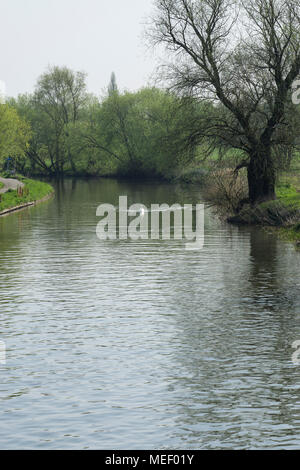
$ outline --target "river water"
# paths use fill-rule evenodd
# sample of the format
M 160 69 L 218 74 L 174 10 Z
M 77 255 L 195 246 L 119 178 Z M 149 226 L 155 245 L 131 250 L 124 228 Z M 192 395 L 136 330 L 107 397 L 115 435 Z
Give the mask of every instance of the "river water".
M 0 219 L 0 339 L 7 349 L 0 368 L 0 448 L 127 449 L 294 449 L 300 447 L 300 366 L 292 362 L 293 342 L 300 339 L 300 256 L 291 244 L 280 241 L 276 236 L 257 229 L 232 227 L 219 221 L 208 208 L 205 212 L 205 244 L 202 250 L 185 250 L 184 240 L 99 240 L 96 235 L 96 207 L 103 202 L 117 206 L 119 195 L 127 195 L 129 203 L 143 203 L 148 207 L 153 203 L 189 203 L 202 202 L 197 189 L 165 184 L 119 182 L 115 180 L 67 180 L 55 185 L 56 197 L 45 203 Z

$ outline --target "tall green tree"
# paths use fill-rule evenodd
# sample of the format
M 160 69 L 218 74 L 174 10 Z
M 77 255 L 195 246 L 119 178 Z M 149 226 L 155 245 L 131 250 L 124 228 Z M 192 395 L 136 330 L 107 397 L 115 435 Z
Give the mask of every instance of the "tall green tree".
M 33 135 L 30 147 L 27 152 L 32 167 L 39 167 L 49 174 L 62 175 L 67 165 L 70 167 L 72 172 L 76 174 L 76 155 L 72 153 L 72 149 L 70 143 L 70 130 L 81 118 L 87 98 L 85 76 L 84 72 L 75 72 L 65 67 L 51 67 L 38 80 L 34 94 L 20 97 L 15 104 L 17 108 L 30 122 L 33 130 Z
M 117 83 L 116 76 L 114 72 L 112 72 L 110 82 L 108 88 L 108 94 L 111 95 L 117 92 L 118 92 L 118 88 Z
M 20 117 L 15 109 L 7 104 L 0 104 L 0 165 L 3 165 L 5 161 L 8 157 L 13 157 L 16 161 L 23 158 L 28 147 L 31 134 L 30 126 L 25 120 Z

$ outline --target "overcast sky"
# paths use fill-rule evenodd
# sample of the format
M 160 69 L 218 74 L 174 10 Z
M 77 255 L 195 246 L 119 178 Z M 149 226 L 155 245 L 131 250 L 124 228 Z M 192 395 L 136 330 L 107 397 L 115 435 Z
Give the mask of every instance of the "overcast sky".
M 107 86 L 112 71 L 115 72 L 119 88 L 133 90 L 140 88 L 148 83 L 156 64 L 154 56 L 145 45 L 142 36 L 145 21 L 153 9 L 153 0 L 0 0 L 0 16 L 1 20 L 0 37 L 1 50 L 0 77 L 6 84 L 6 92 L 8 96 L 16 96 L 20 93 L 31 92 L 39 75 L 44 72 L 48 65 L 65 65 L 74 70 L 82 70 L 88 73 L 88 90 L 100 95 L 103 88 Z

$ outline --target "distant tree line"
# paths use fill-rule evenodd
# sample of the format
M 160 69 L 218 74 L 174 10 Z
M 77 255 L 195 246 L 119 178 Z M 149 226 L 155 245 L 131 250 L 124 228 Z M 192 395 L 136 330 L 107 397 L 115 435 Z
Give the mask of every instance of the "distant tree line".
M 135 93 L 119 91 L 114 72 L 104 97 L 99 98 L 87 92 L 85 73 L 75 72 L 65 67 L 51 67 L 39 78 L 33 94 L 19 95 L 18 99 L 10 99 L 8 103 L 9 109 L 17 115 L 22 122 L 27 124 L 30 129 L 26 146 L 17 159 L 19 171 L 30 174 L 43 174 L 51 176 L 76 175 L 121 175 L 129 177 L 169 177 L 198 158 L 198 150 L 190 138 L 199 126 L 203 116 L 209 112 L 210 104 L 200 104 L 188 97 L 182 98 L 172 93 L 155 88 L 144 88 Z

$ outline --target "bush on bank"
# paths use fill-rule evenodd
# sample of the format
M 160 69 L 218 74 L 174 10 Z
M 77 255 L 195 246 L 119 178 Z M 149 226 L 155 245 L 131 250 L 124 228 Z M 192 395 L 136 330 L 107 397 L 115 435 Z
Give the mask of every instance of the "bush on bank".
M 284 238 L 300 242 L 300 192 L 295 185 L 288 182 L 278 184 L 276 188 L 276 199 L 252 206 L 246 203 L 241 204 L 241 201 L 246 201 L 248 196 L 247 179 L 245 173 L 235 174 L 233 168 L 211 170 L 206 177 L 203 189 L 205 199 L 216 207 L 217 212 L 222 216 L 230 223 L 240 225 L 259 225 L 265 227 L 272 227 L 280 229 L 280 233 Z

